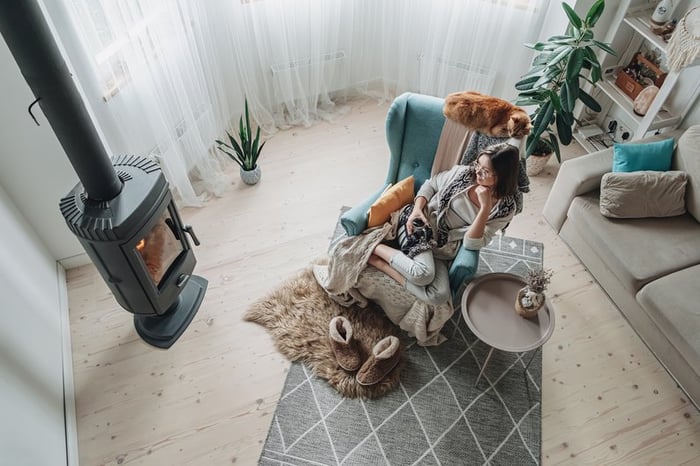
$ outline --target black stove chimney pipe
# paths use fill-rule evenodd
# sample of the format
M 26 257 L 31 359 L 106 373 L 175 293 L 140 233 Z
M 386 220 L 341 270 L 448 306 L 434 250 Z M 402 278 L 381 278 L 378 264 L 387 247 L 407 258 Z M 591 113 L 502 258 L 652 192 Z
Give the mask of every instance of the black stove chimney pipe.
M 118 177 L 85 107 L 82 99 L 52 35 L 37 0 L 0 0 L 0 30 L 25 79 L 32 90 L 67 155 L 87 194 L 88 199 L 95 201 L 107 201 L 116 197 L 122 189 L 122 182 Z

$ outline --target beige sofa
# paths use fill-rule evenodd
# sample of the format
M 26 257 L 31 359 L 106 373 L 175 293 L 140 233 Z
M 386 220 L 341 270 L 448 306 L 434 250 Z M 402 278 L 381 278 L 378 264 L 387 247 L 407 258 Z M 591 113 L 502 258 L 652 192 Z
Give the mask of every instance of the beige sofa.
M 685 171 L 688 175 L 685 199 L 687 212 L 680 216 L 660 218 L 622 219 L 608 218 L 600 214 L 599 199 L 600 183 L 603 175 L 611 171 L 613 154 L 612 148 L 563 162 L 543 210 L 544 217 L 588 269 L 616 305 L 632 327 L 688 395 L 696 407 L 700 404 L 700 125 L 670 133 L 676 140 L 671 169 Z M 642 142 L 668 138 L 667 134 L 651 137 Z

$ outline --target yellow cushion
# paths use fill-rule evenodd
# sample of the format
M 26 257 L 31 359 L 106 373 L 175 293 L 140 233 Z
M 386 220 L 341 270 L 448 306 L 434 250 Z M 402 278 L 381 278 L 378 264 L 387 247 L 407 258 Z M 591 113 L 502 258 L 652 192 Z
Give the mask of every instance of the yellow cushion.
M 410 176 L 393 185 L 389 186 L 379 198 L 371 205 L 369 210 L 368 227 L 369 228 L 381 225 L 389 220 L 393 212 L 412 202 L 414 198 L 414 177 Z

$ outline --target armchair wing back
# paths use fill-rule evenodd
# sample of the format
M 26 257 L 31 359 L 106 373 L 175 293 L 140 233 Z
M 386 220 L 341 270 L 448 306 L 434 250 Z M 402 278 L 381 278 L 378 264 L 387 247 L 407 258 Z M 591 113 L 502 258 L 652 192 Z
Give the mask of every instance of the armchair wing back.
M 445 119 L 442 112 L 444 100 L 439 98 L 420 94 L 404 93 L 396 98 L 388 110 L 385 126 L 386 137 L 390 153 L 390 161 L 385 183 L 382 187 L 363 202 L 347 211 L 341 217 L 341 224 L 349 236 L 358 235 L 367 228 L 367 213 L 372 203 L 377 200 L 387 186 L 413 175 L 415 180 L 414 191 L 415 193 L 429 176 Z
M 430 176 L 431 169 L 445 119 L 443 112 L 444 99 L 420 94 L 405 93 L 395 99 L 388 112 L 385 128 L 387 140 L 391 156 L 386 183 L 395 183 L 411 175 L 415 177 L 415 185 L 416 191 Z

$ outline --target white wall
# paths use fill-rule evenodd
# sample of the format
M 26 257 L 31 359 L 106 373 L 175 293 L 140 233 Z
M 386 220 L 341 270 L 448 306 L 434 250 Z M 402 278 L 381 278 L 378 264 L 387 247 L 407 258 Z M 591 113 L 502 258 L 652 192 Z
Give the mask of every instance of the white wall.
M 0 186 L 0 285 L 2 323 L 0 330 L 0 464 L 16 466 L 67 465 L 63 395 L 62 326 L 59 305 L 61 292 L 56 262 L 15 206 L 4 189 Z
M 33 106 L 33 112 L 40 124 L 36 125 L 27 112 L 27 107 L 34 99 L 33 94 L 23 77 L 4 40 L 0 37 L 0 129 L 0 184 L 37 234 L 53 259 L 62 259 L 78 255 L 85 258 L 83 263 L 87 263 L 87 257 L 79 243 L 69 230 L 59 210 L 59 200 L 79 181 L 54 133 L 38 105 Z

